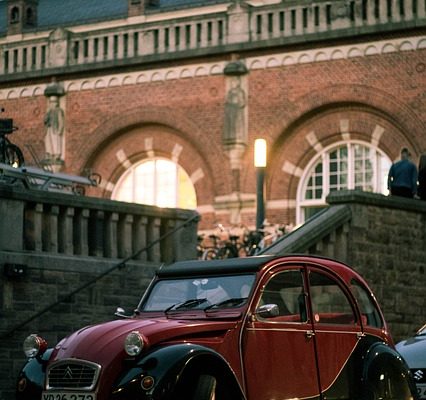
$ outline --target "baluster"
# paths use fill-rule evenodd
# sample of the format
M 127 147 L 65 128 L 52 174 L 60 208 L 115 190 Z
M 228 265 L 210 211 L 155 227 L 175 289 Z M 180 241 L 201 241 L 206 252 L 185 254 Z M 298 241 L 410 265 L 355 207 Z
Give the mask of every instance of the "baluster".
M 44 221 L 42 238 L 43 236 L 43 250 L 52 253 L 58 253 L 58 224 L 59 206 L 51 205 L 50 209 L 44 210 L 43 217 Z
M 33 207 L 29 207 L 25 212 L 25 219 L 24 223 L 25 227 L 24 236 L 25 250 L 31 250 L 39 252 L 43 251 L 42 250 L 42 231 L 43 209 L 43 204 L 38 203 Z
M 105 230 L 104 253 L 104 257 L 117 258 L 118 256 L 118 235 L 117 233 L 118 229 L 117 224 L 118 226 L 119 214 L 114 212 L 106 214 L 105 223 Z
M 92 37 L 88 39 L 88 56 L 86 61 L 89 63 L 91 63 L 95 62 L 94 49 L 94 39 L 96 39 Z
M 160 233 L 161 219 L 154 217 L 149 220 L 148 224 L 147 235 L 148 245 L 151 245 L 154 241 L 159 239 Z M 161 261 L 161 254 L 160 243 L 153 244 L 148 250 L 148 261 L 159 262 Z
M 148 218 L 141 216 L 137 216 L 134 223 L 133 228 L 133 236 L 132 234 L 133 244 L 132 242 L 133 253 L 139 251 L 147 246 L 147 226 Z M 143 251 L 136 256 L 136 259 L 138 260 L 147 261 L 147 251 Z
M 74 248 L 77 255 L 87 256 L 89 253 L 89 240 L 88 242 L 89 222 L 88 224 L 90 214 L 89 210 L 85 209 L 77 210 L 74 220 L 74 230 L 73 228 L 74 236 Z
M 118 227 L 118 254 L 120 258 L 125 258 L 131 255 L 132 249 L 132 233 L 133 215 L 127 214 L 119 218 Z
M 392 9 L 391 18 L 391 22 L 399 22 L 401 19 L 399 7 L 399 0 L 392 0 Z
M 59 215 L 59 230 L 58 241 L 59 243 L 58 250 L 60 253 L 64 253 L 68 255 L 72 255 L 74 251 L 73 246 L 73 226 L 74 208 L 66 207 Z
M 106 59 L 109 60 L 113 60 L 115 55 L 114 52 L 114 35 L 109 35 L 108 38 L 108 42 L 107 55 Z
M 162 261 L 166 263 L 170 263 L 174 261 L 177 253 L 176 248 L 177 242 L 177 235 L 168 235 L 160 244 L 161 247 Z M 164 228 L 165 232 L 172 230 L 176 224 L 176 220 L 163 220 Z

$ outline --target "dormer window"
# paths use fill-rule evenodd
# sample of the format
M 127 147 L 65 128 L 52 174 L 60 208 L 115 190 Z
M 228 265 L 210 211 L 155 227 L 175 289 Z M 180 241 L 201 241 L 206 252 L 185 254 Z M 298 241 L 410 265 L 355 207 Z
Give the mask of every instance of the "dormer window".
M 27 8 L 26 13 L 26 24 L 29 25 L 34 25 L 34 12 L 32 8 Z
M 10 22 L 13 23 L 18 23 L 20 18 L 20 11 L 19 7 L 13 7 L 10 12 Z

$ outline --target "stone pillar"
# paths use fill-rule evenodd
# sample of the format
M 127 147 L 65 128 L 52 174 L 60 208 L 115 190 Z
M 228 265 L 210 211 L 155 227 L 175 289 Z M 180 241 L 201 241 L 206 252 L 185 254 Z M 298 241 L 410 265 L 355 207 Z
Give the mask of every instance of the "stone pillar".
M 73 244 L 73 227 L 74 207 L 67 207 L 59 216 L 59 252 L 64 253 L 68 255 L 72 255 L 74 251 Z
M 161 219 L 157 218 L 153 217 L 155 218 L 150 218 L 147 229 L 148 246 L 149 245 L 160 238 Z M 161 254 L 160 243 L 153 244 L 148 250 L 148 261 L 159 262 L 161 261 Z
M 117 230 L 117 226 L 119 218 L 118 213 L 111 213 L 106 216 L 105 223 L 105 234 L 104 253 L 106 257 L 117 258 L 118 254 L 117 237 L 118 237 Z
M 148 220 L 147 217 L 139 216 L 135 218 L 135 222 L 133 228 L 133 232 L 132 237 L 133 241 L 132 245 L 133 249 L 133 253 L 137 252 L 145 248 L 147 244 L 147 224 Z M 136 257 L 137 260 L 147 261 L 147 250 L 140 252 Z
M 121 217 L 119 221 L 118 242 L 119 240 L 118 249 L 118 254 L 120 258 L 125 258 L 131 255 L 132 251 L 132 233 L 133 215 L 127 214 Z
M 70 32 L 62 28 L 57 28 L 49 35 L 48 44 L 48 63 L 49 67 L 63 67 L 67 65 L 68 61 L 68 53 Z
M 227 43 L 244 43 L 250 41 L 250 18 L 249 7 L 244 0 L 233 0 L 233 4 L 228 8 L 228 28 Z
M 75 253 L 79 255 L 86 256 L 89 254 L 88 235 L 88 221 L 90 213 L 88 209 L 81 209 L 76 212 L 74 231 L 75 237 Z
M 0 227 L 0 250 L 5 251 L 23 251 L 24 219 L 24 202 L 10 199 L 3 199 L 0 202 L 0 216 L 1 220 Z

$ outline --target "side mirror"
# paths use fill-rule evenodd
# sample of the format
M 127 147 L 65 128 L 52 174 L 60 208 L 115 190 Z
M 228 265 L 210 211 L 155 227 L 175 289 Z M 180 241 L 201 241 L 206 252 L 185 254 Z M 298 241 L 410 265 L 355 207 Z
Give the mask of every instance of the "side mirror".
M 279 315 L 279 309 L 277 304 L 266 304 L 257 308 L 256 313 L 256 315 L 260 316 L 262 318 L 271 318 L 275 317 Z
M 114 315 L 120 318 L 130 318 L 133 316 L 127 315 L 125 314 L 125 310 L 121 307 L 117 307 L 116 312 L 115 311 Z

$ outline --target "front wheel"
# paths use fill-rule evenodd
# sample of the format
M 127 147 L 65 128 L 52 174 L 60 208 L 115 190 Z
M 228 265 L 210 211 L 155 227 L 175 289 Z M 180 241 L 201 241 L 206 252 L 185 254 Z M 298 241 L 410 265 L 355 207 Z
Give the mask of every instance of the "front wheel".
M 216 380 L 214 376 L 208 375 L 200 375 L 198 378 L 194 393 L 191 400 L 216 400 Z

